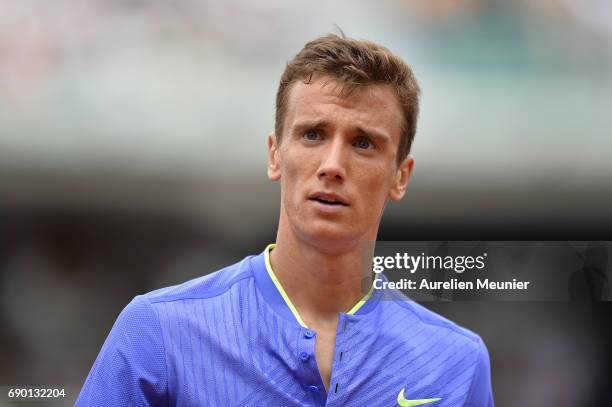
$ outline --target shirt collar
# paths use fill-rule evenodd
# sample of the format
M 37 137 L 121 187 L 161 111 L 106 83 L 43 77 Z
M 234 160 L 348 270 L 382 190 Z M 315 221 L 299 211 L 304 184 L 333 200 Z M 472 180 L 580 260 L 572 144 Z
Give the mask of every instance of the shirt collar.
M 274 273 L 270 262 L 269 253 L 277 244 L 269 244 L 261 254 L 252 258 L 251 263 L 255 279 L 255 283 L 267 302 L 271 305 L 273 309 L 283 317 L 291 321 L 296 321 L 301 327 L 308 328 L 304 322 Z M 376 306 L 380 299 L 381 295 L 381 290 L 376 289 L 372 286 L 367 294 L 360 300 L 345 314 L 358 316 L 367 314 Z

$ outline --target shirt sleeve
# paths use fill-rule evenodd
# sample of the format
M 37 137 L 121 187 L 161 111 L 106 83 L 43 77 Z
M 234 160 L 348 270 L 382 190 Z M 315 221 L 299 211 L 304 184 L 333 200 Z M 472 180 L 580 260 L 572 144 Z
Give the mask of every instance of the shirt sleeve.
M 167 375 L 164 346 L 160 324 L 156 314 L 149 300 L 142 296 L 136 296 L 122 311 L 102 347 L 86 380 L 75 405 L 80 406 L 168 406 Z
M 478 360 L 475 369 L 474 375 L 465 407 L 494 407 L 494 403 L 492 391 L 490 367 L 490 361 L 488 352 L 486 346 L 483 341 L 479 338 L 479 345 Z

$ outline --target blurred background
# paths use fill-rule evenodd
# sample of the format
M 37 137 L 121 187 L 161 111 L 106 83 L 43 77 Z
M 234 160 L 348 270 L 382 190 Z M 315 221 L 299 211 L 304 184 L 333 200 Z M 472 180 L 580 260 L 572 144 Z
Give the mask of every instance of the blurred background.
M 0 0 L 0 385 L 54 385 L 66 388 L 69 397 L 59 403 L 71 406 L 117 314 L 135 295 L 205 274 L 261 250 L 274 239 L 279 206 L 279 187 L 266 179 L 266 136 L 273 128 L 275 90 L 285 64 L 308 40 L 341 28 L 348 36 L 380 42 L 410 62 L 422 89 L 422 110 L 414 147 L 415 171 L 406 199 L 388 208 L 380 232 L 380 240 L 612 240 L 612 3 L 598 0 L 475 0 L 332 2 L 144 0 Z M 608 303 L 453 303 L 425 304 L 482 335 L 491 353 L 494 392 L 497 406 L 612 406 L 612 306 Z

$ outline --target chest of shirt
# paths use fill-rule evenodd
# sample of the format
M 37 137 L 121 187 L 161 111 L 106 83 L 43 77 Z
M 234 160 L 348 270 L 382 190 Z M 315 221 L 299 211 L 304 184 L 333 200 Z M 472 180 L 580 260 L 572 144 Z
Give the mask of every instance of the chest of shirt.
M 191 310 L 175 310 L 167 320 L 161 311 L 169 381 L 168 386 L 170 398 L 177 405 L 232 406 L 272 406 L 277 405 L 300 406 L 397 406 L 399 392 L 407 400 L 442 398 L 431 407 L 462 406 L 467 396 L 476 359 L 474 351 L 448 341 L 442 336 L 432 334 L 426 326 L 403 315 L 369 315 L 378 321 L 374 323 L 363 317 L 340 314 L 333 352 L 329 391 L 325 390 L 316 359 L 316 333 L 279 317 L 263 304 L 254 300 L 253 307 L 243 308 L 238 304 L 175 304 L 174 307 L 190 306 Z

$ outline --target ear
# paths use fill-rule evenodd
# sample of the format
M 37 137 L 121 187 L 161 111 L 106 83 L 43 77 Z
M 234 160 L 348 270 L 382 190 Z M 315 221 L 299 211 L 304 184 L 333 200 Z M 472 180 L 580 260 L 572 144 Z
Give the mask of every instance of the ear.
M 270 133 L 268 136 L 268 161 L 267 172 L 268 178 L 272 181 L 278 181 L 281 176 L 279 154 L 278 144 L 277 139 L 274 133 Z
M 402 162 L 398 167 L 396 171 L 396 175 L 390 190 L 389 194 L 389 198 L 394 201 L 398 201 L 402 199 L 405 194 L 413 169 L 414 163 L 414 158 L 409 154 Z

